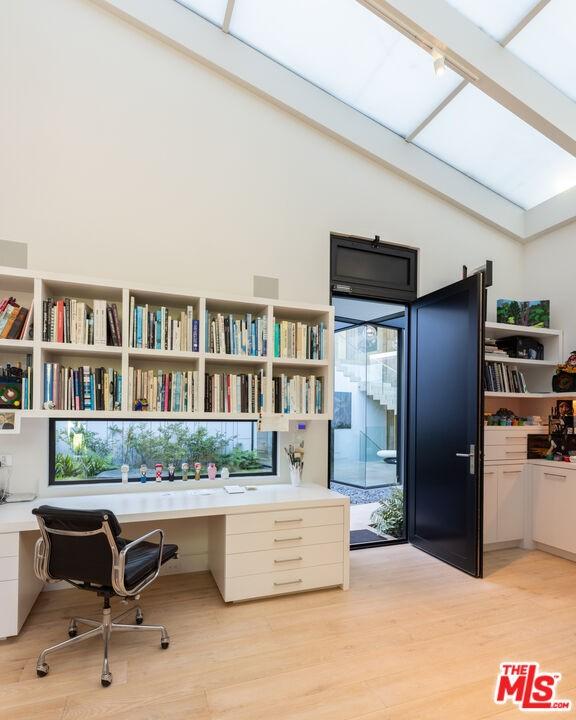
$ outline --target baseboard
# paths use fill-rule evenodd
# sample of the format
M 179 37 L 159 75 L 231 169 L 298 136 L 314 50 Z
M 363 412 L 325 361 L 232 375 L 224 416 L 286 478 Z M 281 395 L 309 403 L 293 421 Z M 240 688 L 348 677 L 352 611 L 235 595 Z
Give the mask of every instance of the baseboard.
M 516 540 L 484 544 L 484 552 L 489 552 L 493 551 L 498 550 L 508 549 L 521 547 L 523 540 L 521 539 Z
M 178 574 L 186 574 L 200 572 L 205 572 L 209 570 L 208 557 L 206 552 L 201 554 L 196 554 L 182 555 L 167 562 L 162 568 L 161 575 Z M 45 584 L 43 591 L 50 591 L 71 589 L 71 585 L 65 582 Z
M 541 543 L 535 541 L 534 544 L 535 548 L 537 549 L 573 562 L 576 562 L 576 554 L 551 546 Z

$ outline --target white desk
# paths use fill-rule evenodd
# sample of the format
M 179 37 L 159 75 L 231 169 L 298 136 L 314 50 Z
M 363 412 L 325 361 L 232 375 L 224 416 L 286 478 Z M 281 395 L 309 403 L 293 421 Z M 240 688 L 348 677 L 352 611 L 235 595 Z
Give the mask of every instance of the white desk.
M 43 504 L 70 508 L 87 509 L 102 508 L 111 510 L 123 526 L 134 522 L 151 521 L 161 528 L 163 520 L 209 518 L 209 567 L 225 602 L 237 601 L 333 586 L 349 587 L 349 498 L 317 485 L 292 486 L 280 484 L 262 486 L 242 494 L 227 494 L 221 487 L 208 495 L 196 490 L 147 491 L 118 494 L 39 498 L 31 503 L 0 505 L 0 638 L 18 634 L 43 585 L 34 577 L 32 560 L 38 525 L 30 510 Z

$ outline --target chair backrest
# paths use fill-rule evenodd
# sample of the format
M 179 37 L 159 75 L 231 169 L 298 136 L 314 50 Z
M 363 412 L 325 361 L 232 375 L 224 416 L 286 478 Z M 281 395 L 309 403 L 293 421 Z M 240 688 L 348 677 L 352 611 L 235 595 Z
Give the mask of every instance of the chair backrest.
M 121 528 L 114 514 L 106 509 L 86 510 L 68 509 L 44 505 L 32 511 L 37 517 L 45 547 L 44 567 L 50 579 L 73 581 L 108 587 L 111 583 L 112 567 L 118 555 L 117 541 L 121 532 Z

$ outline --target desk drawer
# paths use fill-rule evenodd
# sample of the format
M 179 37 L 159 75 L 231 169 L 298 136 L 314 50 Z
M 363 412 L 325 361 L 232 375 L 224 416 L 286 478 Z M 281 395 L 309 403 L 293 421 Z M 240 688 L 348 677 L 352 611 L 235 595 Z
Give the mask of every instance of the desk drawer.
M 0 557 L 0 581 L 17 580 L 18 578 L 18 570 L 19 564 L 18 557 Z
M 487 461 L 498 460 L 496 461 L 505 460 L 527 460 L 527 448 L 525 444 L 521 448 L 520 446 L 492 445 L 487 445 L 485 448 L 485 460 Z
M 341 563 L 343 559 L 343 543 L 320 544 L 307 547 L 269 550 L 236 554 L 227 556 L 226 565 L 226 576 L 230 578 L 303 568 L 331 564 Z
M 266 532 L 277 530 L 329 525 L 343 524 L 343 507 L 319 507 L 317 508 L 300 508 L 292 510 L 275 511 L 234 515 L 227 515 L 226 530 L 226 535 L 259 532 Z
M 18 631 L 18 580 L 0 581 L 0 638 L 17 635 Z
M 247 553 L 258 551 L 308 546 L 343 541 L 343 525 L 335 525 L 322 526 L 294 529 L 284 529 L 266 532 L 245 533 L 226 536 L 226 554 Z
M 234 578 L 226 580 L 226 601 L 236 601 L 260 597 L 279 595 L 324 587 L 330 587 L 342 584 L 343 580 L 343 563 L 320 566 Z
M 522 432 L 505 431 L 506 429 L 493 430 L 485 429 L 484 440 L 485 446 L 506 446 L 512 448 L 512 449 L 520 447 L 525 449 L 527 445 L 527 434 Z
M 4 533 L 0 535 L 0 558 L 7 557 L 18 556 L 19 544 L 19 533 Z

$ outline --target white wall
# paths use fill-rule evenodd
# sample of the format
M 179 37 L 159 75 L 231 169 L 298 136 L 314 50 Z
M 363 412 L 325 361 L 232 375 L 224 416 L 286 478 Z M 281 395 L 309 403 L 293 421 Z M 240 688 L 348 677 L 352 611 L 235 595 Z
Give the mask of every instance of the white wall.
M 576 348 L 576 322 L 575 318 L 576 296 L 576 287 L 574 277 L 574 270 L 576 227 L 572 225 L 560 229 L 531 242 L 525 246 L 525 287 L 523 299 L 551 299 L 551 327 L 564 329 L 564 351 L 566 356 Z
M 459 279 L 463 263 L 475 268 L 489 258 L 496 261 L 496 284 L 491 293 L 490 318 L 498 296 L 521 295 L 522 247 L 512 240 L 211 71 L 86 0 L 6 0 L 0 4 L 0 158 L 0 238 L 29 243 L 29 267 L 209 290 L 251 294 L 253 274 L 279 277 L 281 298 L 323 303 L 329 299 L 329 231 L 371 236 L 420 248 L 420 291 L 424 293 Z M 326 480 L 326 424 L 316 424 L 307 431 L 307 473 L 322 483 Z M 28 450 L 38 460 L 36 474 L 45 473 L 44 447 L 35 440 L 46 431 L 35 423 L 26 425 L 17 453 L 29 462 Z M 14 473 L 23 485 L 34 474 L 17 459 Z

